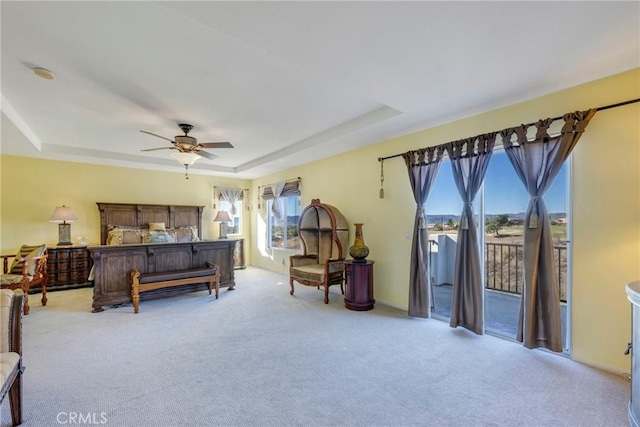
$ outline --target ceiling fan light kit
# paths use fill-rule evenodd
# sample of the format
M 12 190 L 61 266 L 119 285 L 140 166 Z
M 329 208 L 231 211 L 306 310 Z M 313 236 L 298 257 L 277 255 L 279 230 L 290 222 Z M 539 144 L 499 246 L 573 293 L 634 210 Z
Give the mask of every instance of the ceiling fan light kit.
M 172 157 L 185 166 L 185 179 L 189 179 L 188 174 L 188 169 L 189 165 L 192 165 L 196 161 L 202 157 L 197 154 L 192 152 L 177 152 L 171 154 L 171 158 Z
M 177 160 L 180 164 L 185 165 L 192 165 L 196 161 L 202 157 L 200 155 L 190 152 L 175 152 L 177 153 L 172 153 L 171 156 L 172 157 Z

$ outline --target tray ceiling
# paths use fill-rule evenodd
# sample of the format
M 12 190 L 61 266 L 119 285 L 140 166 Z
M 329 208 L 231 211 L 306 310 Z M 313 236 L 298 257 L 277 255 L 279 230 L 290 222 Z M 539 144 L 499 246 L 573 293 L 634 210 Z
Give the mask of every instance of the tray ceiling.
M 640 4 L 636 2 L 287 2 L 92 2 L 2 2 L 0 6 L 1 27 L 2 153 L 63 160 L 174 171 L 183 170 L 169 155 L 172 150 L 140 151 L 169 143 L 139 132 L 145 130 L 171 138 L 181 133 L 177 123 L 192 123 L 191 135 L 202 141 L 230 141 L 236 148 L 208 150 L 220 157 L 200 160 L 190 167 L 191 173 L 253 178 L 467 116 L 536 97 L 640 66 Z M 42 67 L 55 72 L 55 80 L 37 78 L 31 68 Z

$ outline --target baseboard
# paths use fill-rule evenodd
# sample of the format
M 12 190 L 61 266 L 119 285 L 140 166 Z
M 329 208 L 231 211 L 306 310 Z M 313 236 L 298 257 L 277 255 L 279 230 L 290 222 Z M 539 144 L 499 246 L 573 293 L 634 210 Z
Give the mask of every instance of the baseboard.
M 584 365 L 598 369 L 617 375 L 623 376 L 628 379 L 630 379 L 630 371 L 621 370 L 611 366 L 591 361 L 584 360 L 578 357 L 572 356 L 571 359 L 576 362 L 580 363 Z

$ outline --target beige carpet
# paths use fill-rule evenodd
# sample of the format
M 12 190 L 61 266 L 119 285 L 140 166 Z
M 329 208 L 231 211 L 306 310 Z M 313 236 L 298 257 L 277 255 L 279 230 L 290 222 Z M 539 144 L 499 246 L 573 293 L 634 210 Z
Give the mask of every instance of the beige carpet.
M 236 271 L 236 291 L 222 290 L 219 301 L 209 296 L 206 291 L 141 302 L 140 313 L 134 316 L 131 304 L 91 314 L 91 289 L 50 292 L 48 307 L 40 307 L 37 295 L 32 296 L 32 310 L 24 320 L 24 426 L 99 424 L 110 426 L 597 426 L 627 426 L 628 380 L 546 352 L 527 350 L 517 344 L 489 336 L 477 336 L 435 320 L 409 319 L 405 312 L 377 304 L 375 310 L 364 312 L 347 311 L 336 288 L 331 291 L 329 305 L 323 304 L 323 291 L 297 285 L 295 297 L 290 296 L 287 276 L 254 268 Z M 0 416 L 2 427 L 11 424 L 6 398 Z

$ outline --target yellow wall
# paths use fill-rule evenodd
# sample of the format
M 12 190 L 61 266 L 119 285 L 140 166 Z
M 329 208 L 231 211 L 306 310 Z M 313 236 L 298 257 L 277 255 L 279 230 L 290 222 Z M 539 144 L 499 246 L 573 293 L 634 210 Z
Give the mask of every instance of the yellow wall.
M 58 240 L 58 225 L 48 221 L 56 206 L 64 204 L 71 207 L 80 221 L 71 225 L 72 242 L 77 242 L 77 236 L 87 237 L 91 244 L 99 243 L 99 213 L 96 202 L 196 205 L 204 206 L 202 236 L 213 240 L 218 237 L 219 225 L 212 221 L 216 212 L 212 208 L 212 196 L 213 186 L 249 188 L 249 181 L 192 174 L 186 180 L 183 173 L 159 172 L 139 169 L 45 160 L 25 157 L 1 156 L 0 161 L 1 190 L 0 223 L 0 247 L 3 254 L 15 253 L 22 244 L 34 244 L 43 242 L 54 246 Z M 250 227 L 250 215 L 244 215 L 245 225 L 243 232 L 248 240 Z
M 404 236 L 412 227 L 415 209 L 403 160 L 397 158 L 385 161 L 385 199 L 378 199 L 380 168 L 377 158 L 534 121 L 538 119 L 640 97 L 640 68 L 632 71 L 543 97 L 429 129 L 251 181 L 193 175 L 186 181 L 182 174 L 5 156 L 0 156 L 0 247 L 3 253 L 14 253 L 22 243 L 57 243 L 57 225 L 47 222 L 56 205 L 66 204 L 73 208 L 80 221 L 72 225 L 72 238 L 87 236 L 91 242 L 97 242 L 99 218 L 95 202 L 123 202 L 204 205 L 204 238 L 216 238 L 218 226 L 212 222 L 211 193 L 212 186 L 251 187 L 251 215 L 245 215 L 246 246 L 247 263 L 286 274 L 290 252 L 265 249 L 265 203 L 257 210 L 257 186 L 301 176 L 302 180 L 302 207 L 315 198 L 338 207 L 350 223 L 364 222 L 364 240 L 371 250 L 370 258 L 375 260 L 375 299 L 406 310 L 408 298 L 408 257 L 411 241 Z M 573 271 L 573 355 L 575 359 L 616 371 L 629 372 L 629 359 L 622 354 L 630 337 L 630 307 L 624 289 L 625 284 L 640 277 L 640 104 L 635 104 L 597 113 L 574 152 L 573 225 L 574 256 Z
M 630 337 L 630 307 L 624 288 L 626 283 L 640 278 L 640 103 L 599 112 L 592 120 L 574 152 L 573 175 L 573 317 L 573 358 L 590 364 L 621 372 L 629 372 L 629 358 L 622 354 Z M 364 241 L 370 249 L 370 258 L 375 260 L 375 300 L 406 310 L 408 305 L 408 259 L 411 243 L 404 235 L 412 227 L 415 210 L 404 163 L 400 157 L 385 161 L 385 199 L 378 198 L 380 167 L 377 158 L 531 122 L 541 118 L 560 116 L 567 112 L 592 108 L 640 97 L 640 69 L 632 71 L 539 98 L 422 131 L 254 180 L 251 194 L 256 194 L 258 186 L 298 176 L 302 178 L 302 207 L 315 198 L 338 207 L 350 223 L 364 222 Z M 263 245 L 253 245 L 251 264 L 276 271 L 286 271 L 289 252 L 265 250 Z M 252 242 L 264 242 L 264 208 L 253 223 Z M 351 226 L 351 241 L 355 229 Z

